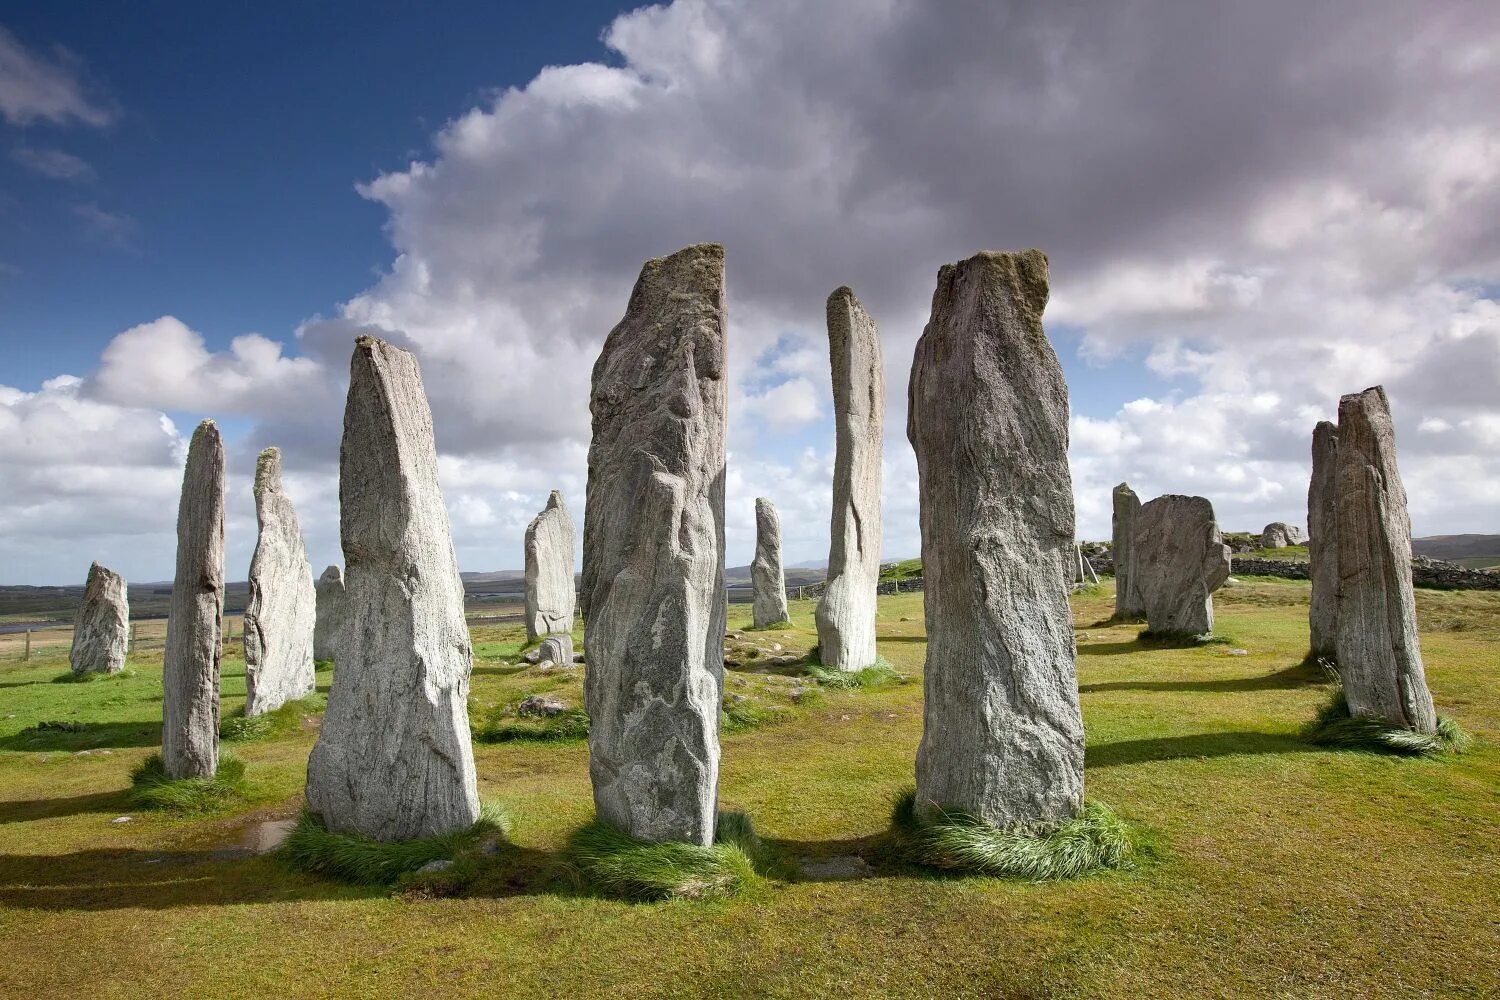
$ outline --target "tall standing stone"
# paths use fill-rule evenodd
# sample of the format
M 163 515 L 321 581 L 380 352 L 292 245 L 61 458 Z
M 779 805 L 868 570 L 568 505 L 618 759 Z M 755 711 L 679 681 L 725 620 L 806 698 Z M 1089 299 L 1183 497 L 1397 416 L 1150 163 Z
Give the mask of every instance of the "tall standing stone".
M 1339 582 L 1337 614 L 1337 662 L 1351 716 L 1376 716 L 1396 726 L 1427 734 L 1436 730 L 1437 716 L 1427 684 L 1418 638 L 1411 570 L 1410 525 L 1404 488 L 1397 466 L 1393 423 L 1384 389 L 1378 386 L 1340 398 L 1334 512 Z
M 479 805 L 466 702 L 472 655 L 464 614 L 464 595 L 439 482 L 431 414 L 417 361 L 411 354 L 371 337 L 358 338 L 352 359 L 340 459 L 341 538 L 346 570 L 347 631 L 340 639 L 338 662 L 319 738 L 308 761 L 307 805 L 332 830 L 390 842 L 466 829 L 478 819 Z
M 70 654 L 70 662 L 73 673 L 79 675 L 94 673 L 114 674 L 122 670 L 125 664 L 129 645 L 129 615 L 126 583 L 120 575 L 94 562 L 88 573 L 83 601 L 77 613 Z
M 571 633 L 575 614 L 574 556 L 576 535 L 574 523 L 559 491 L 553 490 L 544 509 L 530 523 L 525 534 L 524 547 L 527 643 L 550 634 Z
M 1337 619 L 1339 575 L 1335 504 L 1338 443 L 1337 430 L 1333 422 L 1321 421 L 1315 427 L 1312 445 L 1312 468 L 1308 496 L 1308 541 L 1311 587 L 1310 617 L 1310 657 L 1332 661 L 1337 660 Z
M 623 318 L 610 333 L 592 372 L 592 425 L 584 538 L 583 596 L 588 630 L 586 701 L 591 722 L 589 763 L 598 817 L 643 840 L 711 844 L 715 833 L 725 610 L 723 561 L 726 400 L 724 258 L 722 246 L 703 243 L 644 264 Z
M 316 596 L 295 509 L 283 488 L 280 450 L 274 447 L 263 450 L 258 458 L 254 487 L 259 533 L 249 572 L 250 597 L 243 623 L 247 692 L 244 712 L 249 717 L 273 711 L 287 702 L 310 694 L 315 686 L 313 655 Z
M 815 613 L 821 663 L 831 669 L 854 672 L 876 663 L 875 613 L 882 541 L 881 476 L 885 387 L 881 347 L 876 325 L 848 287 L 840 287 L 829 296 L 826 311 L 830 350 L 836 443 L 829 559 L 825 589 Z
M 1084 735 L 1077 688 L 1072 622 L 1064 580 L 1074 553 L 1074 510 L 1068 458 L 1068 394 L 1064 375 L 1041 323 L 1049 293 L 1047 259 L 1038 249 L 1015 252 L 986 252 L 940 269 L 929 321 L 916 348 L 909 389 L 908 433 L 918 461 L 927 645 L 923 734 L 917 757 L 917 813 L 930 818 L 939 810 L 961 810 L 997 827 L 1042 831 L 1070 818 L 1082 808 Z
M 1207 635 L 1213 630 L 1213 593 L 1227 580 L 1230 570 L 1230 549 L 1223 543 L 1211 503 L 1201 496 L 1163 495 L 1144 504 L 1136 516 L 1132 541 L 1133 577 L 1151 633 L 1166 635 Z
M 789 615 L 785 587 L 781 548 L 781 528 L 777 511 L 769 499 L 757 498 L 755 502 L 757 537 L 755 554 L 751 567 L 754 627 L 763 627 L 788 621 Z
M 347 624 L 347 612 L 343 574 L 339 565 L 329 565 L 315 584 L 316 606 L 313 646 L 314 661 L 336 661 L 338 657 L 337 651 Z
M 176 565 L 163 662 L 163 761 L 167 775 L 173 779 L 213 777 L 217 771 L 221 637 L 224 594 L 225 454 L 221 434 L 212 420 L 201 422 L 190 440 L 178 513 Z
M 1133 560 L 1132 538 L 1141 504 L 1136 493 L 1124 481 L 1114 488 L 1112 496 L 1113 505 L 1112 522 L 1112 554 L 1115 578 L 1115 615 L 1119 618 L 1137 617 L 1144 612 L 1133 576 Z

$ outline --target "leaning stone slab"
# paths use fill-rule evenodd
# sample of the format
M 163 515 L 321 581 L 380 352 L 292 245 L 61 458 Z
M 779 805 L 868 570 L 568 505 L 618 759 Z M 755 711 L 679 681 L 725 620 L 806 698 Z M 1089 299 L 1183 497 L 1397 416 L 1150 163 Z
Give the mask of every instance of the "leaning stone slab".
M 1336 427 L 1331 422 L 1321 421 L 1315 427 L 1312 445 L 1312 468 L 1308 496 L 1308 540 L 1311 595 L 1309 612 L 1310 654 L 1313 658 L 1337 661 L 1337 607 L 1339 582 L 1335 509 L 1338 441 Z
M 1124 482 L 1114 488 L 1112 495 L 1112 554 L 1116 584 L 1115 603 L 1115 615 L 1120 618 L 1137 617 L 1144 612 L 1133 574 L 1133 561 L 1132 538 L 1141 504 L 1136 493 Z
M 1042 832 L 1076 815 L 1083 805 L 1084 735 L 1077 688 L 1072 623 L 1064 580 L 1074 553 L 1074 510 L 1068 457 L 1068 394 L 1063 372 L 1040 320 L 1049 295 L 1047 260 L 1040 250 L 984 253 L 940 269 L 930 319 L 916 347 L 909 388 L 908 434 L 918 461 L 927 635 L 923 734 L 917 757 L 916 809 L 924 822 L 949 809 L 968 813 L 996 827 Z
M 315 584 L 316 606 L 313 646 L 313 656 L 316 661 L 336 661 L 338 648 L 346 623 L 345 585 L 341 568 L 336 565 L 329 565 Z
M 1139 593 L 1151 634 L 1199 636 L 1213 632 L 1213 593 L 1227 580 L 1230 569 L 1230 549 L 1223 542 L 1210 501 L 1202 497 L 1165 494 L 1144 504 L 1136 517 L 1132 544 L 1134 585 Z
M 1437 717 L 1427 683 L 1419 644 L 1412 583 L 1410 529 L 1405 490 L 1397 466 L 1393 423 L 1383 386 L 1341 397 L 1339 408 L 1334 516 L 1339 583 L 1337 613 L 1337 663 L 1351 715 L 1378 717 L 1396 726 L 1427 734 L 1436 731 Z
M 211 419 L 200 422 L 190 441 L 178 513 L 176 568 L 169 615 L 163 665 L 163 762 L 167 775 L 173 779 L 213 777 L 217 771 L 221 637 L 224 592 L 225 454 L 220 432 Z
M 283 488 L 280 450 L 274 447 L 263 450 L 258 459 L 254 488 L 259 532 L 249 574 L 250 599 L 244 616 L 243 629 L 247 687 L 245 714 L 251 717 L 273 711 L 287 702 L 310 694 L 315 686 L 313 655 L 316 595 L 295 510 Z
M 129 615 L 126 583 L 120 575 L 94 562 L 88 573 L 83 601 L 77 613 L 70 655 L 72 673 L 79 675 L 94 673 L 114 674 L 124 669 L 129 645 Z
M 704 243 L 644 264 L 623 319 L 611 330 L 593 370 L 582 593 L 587 626 L 586 708 L 590 717 L 590 771 L 600 819 L 640 839 L 710 845 L 715 833 L 719 746 L 718 735 L 725 623 L 723 575 L 726 375 L 723 247 Z
M 341 536 L 346 570 L 347 633 L 342 638 L 322 730 L 308 762 L 307 805 L 330 830 L 391 842 L 466 829 L 478 819 L 479 805 L 466 702 L 472 655 L 463 609 L 464 597 L 439 481 L 431 415 L 417 362 L 411 354 L 371 337 L 360 337 L 353 352 L 340 461 Z
M 756 552 L 751 567 L 753 625 L 763 627 L 789 620 L 781 550 L 781 531 L 779 517 L 773 504 L 767 498 L 757 498 L 755 502 L 757 534 Z
M 545 508 L 531 522 L 526 530 L 524 544 L 526 622 L 528 643 L 546 635 L 571 632 L 575 613 L 574 550 L 576 533 L 574 523 L 559 491 L 552 490 Z
M 830 348 L 836 443 L 829 561 L 826 587 L 815 613 L 821 662 L 826 668 L 853 672 L 876 663 L 875 614 L 882 539 L 881 480 L 885 386 L 881 347 L 876 325 L 847 286 L 831 293 L 825 308 Z

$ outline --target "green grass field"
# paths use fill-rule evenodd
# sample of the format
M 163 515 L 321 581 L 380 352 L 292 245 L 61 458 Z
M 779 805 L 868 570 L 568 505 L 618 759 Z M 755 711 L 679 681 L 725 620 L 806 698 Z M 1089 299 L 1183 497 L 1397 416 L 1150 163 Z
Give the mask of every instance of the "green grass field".
M 347 885 L 295 872 L 273 855 L 251 855 L 246 838 L 261 822 L 297 816 L 307 754 L 316 736 L 317 698 L 258 737 L 225 743 L 247 765 L 248 801 L 225 811 L 180 818 L 128 806 L 129 772 L 158 747 L 161 643 L 146 636 L 124 676 L 81 684 L 52 683 L 66 668 L 66 647 L 40 634 L 29 665 L 13 636 L 0 646 L 0 996 L 33 997 L 788 997 L 1497 997 L 1500 982 L 1500 593 L 1418 591 L 1428 677 L 1439 707 L 1475 735 L 1477 748 L 1460 758 L 1418 761 L 1315 749 L 1298 736 L 1330 689 L 1300 662 L 1306 647 L 1306 583 L 1245 578 L 1216 595 L 1218 629 L 1231 643 L 1180 649 L 1142 647 L 1135 626 L 1109 626 L 1109 587 L 1075 597 L 1081 693 L 1088 734 L 1087 793 L 1151 836 L 1159 858 L 1138 871 L 1041 884 L 927 875 L 887 863 L 880 848 L 895 799 L 910 782 L 921 727 L 922 595 L 880 599 L 880 653 L 910 681 L 847 689 L 819 686 L 782 661 L 814 643 L 811 604 L 795 602 L 789 630 L 745 633 L 724 687 L 738 722 L 724 738 L 720 808 L 745 811 L 785 868 L 863 855 L 862 877 L 835 882 L 773 876 L 750 895 L 722 902 L 625 903 L 586 894 L 562 860 L 570 836 L 592 817 L 585 744 L 576 738 L 475 744 L 482 796 L 510 816 L 509 842 L 457 897 L 431 885 L 403 891 Z M 582 678 L 518 665 L 519 626 L 475 626 L 472 722 L 507 724 L 523 696 L 545 693 L 578 707 Z M 225 715 L 243 704 L 243 662 L 225 660 Z M 731 627 L 748 625 L 749 606 L 731 606 Z

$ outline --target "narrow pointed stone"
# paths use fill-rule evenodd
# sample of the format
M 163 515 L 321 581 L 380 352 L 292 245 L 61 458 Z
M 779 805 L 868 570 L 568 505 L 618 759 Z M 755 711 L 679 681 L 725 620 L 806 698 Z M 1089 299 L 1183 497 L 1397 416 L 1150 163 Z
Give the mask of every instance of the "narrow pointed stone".
M 129 645 L 129 615 L 126 583 L 120 575 L 94 562 L 88 573 L 83 601 L 77 612 L 70 654 L 70 663 L 73 673 L 79 675 L 94 673 L 114 674 L 124 669 Z
M 169 615 L 163 665 L 163 760 L 168 777 L 175 779 L 213 777 L 217 771 L 221 637 L 224 594 L 225 454 L 221 434 L 212 420 L 200 422 L 190 441 L 178 513 L 176 568 Z
M 464 613 L 464 595 L 440 487 L 431 414 L 417 361 L 411 354 L 371 337 L 358 338 L 352 360 L 340 461 L 340 526 L 346 573 L 347 632 L 342 637 L 325 719 L 308 764 L 306 803 L 330 830 L 391 842 L 464 830 L 478 819 L 479 804 L 467 709 L 472 653 Z
M 985 252 L 939 271 L 931 317 L 916 347 L 909 390 L 908 433 L 918 461 L 927 636 L 923 734 L 917 757 L 917 810 L 925 818 L 941 810 L 960 810 L 997 827 L 1042 831 L 1074 816 L 1082 807 L 1084 748 L 1071 617 L 1064 582 L 1074 551 L 1074 510 L 1068 458 L 1068 391 L 1062 370 L 1040 320 L 1049 295 L 1047 258 L 1037 249 L 1017 252 Z
M 258 458 L 254 487 L 259 532 L 249 574 L 250 599 L 242 622 L 246 670 L 246 716 L 258 716 L 311 693 L 315 686 L 313 655 L 316 595 L 294 506 L 283 488 L 280 450 L 274 447 L 263 450 Z
M 611 332 L 593 369 L 582 592 L 587 626 L 586 704 L 590 720 L 590 772 L 598 818 L 642 840 L 712 844 L 716 820 L 725 601 L 723 572 L 726 372 L 723 247 L 704 243 L 644 264 L 623 318 Z
M 1308 540 L 1311 587 L 1311 599 L 1309 612 L 1310 654 L 1314 658 L 1337 661 L 1338 550 L 1335 509 L 1338 439 L 1335 424 L 1322 420 L 1315 427 L 1312 445 L 1312 469 L 1308 497 Z
M 1427 684 L 1419 643 L 1411 574 L 1410 525 L 1405 491 L 1397 466 L 1393 423 L 1384 389 L 1378 386 L 1340 398 L 1334 512 L 1339 583 L 1337 613 L 1337 665 L 1352 716 L 1372 716 L 1417 732 L 1435 732 L 1437 716 Z
M 330 564 L 316 582 L 316 607 L 313 652 L 315 661 L 337 661 L 337 650 L 347 624 L 347 613 L 343 573 L 339 566 Z
M 875 613 L 882 541 L 881 483 L 885 386 L 881 346 L 876 325 L 847 286 L 831 293 L 825 308 L 830 348 L 836 443 L 829 559 L 825 589 L 815 613 L 821 663 L 830 669 L 853 672 L 876 663 Z
M 1230 570 L 1230 549 L 1223 542 L 1211 503 L 1201 496 L 1163 495 L 1144 504 L 1136 516 L 1132 542 L 1132 583 L 1140 597 L 1150 632 L 1162 635 L 1204 636 L 1213 632 L 1213 593 L 1227 580 Z
M 1116 588 L 1115 599 L 1115 615 L 1122 618 L 1139 616 L 1144 612 L 1139 595 L 1134 586 L 1132 557 L 1132 537 L 1141 505 L 1138 496 L 1127 484 L 1122 482 L 1113 489 L 1112 544 Z
M 575 593 L 574 574 L 576 532 L 573 520 L 558 490 L 553 490 L 544 509 L 530 523 L 525 533 L 524 548 L 527 643 L 547 635 L 572 632 L 575 611 Z
M 756 551 L 751 567 L 753 624 L 758 627 L 789 621 L 781 548 L 781 531 L 779 517 L 773 504 L 767 498 L 757 498 L 755 502 L 757 533 Z

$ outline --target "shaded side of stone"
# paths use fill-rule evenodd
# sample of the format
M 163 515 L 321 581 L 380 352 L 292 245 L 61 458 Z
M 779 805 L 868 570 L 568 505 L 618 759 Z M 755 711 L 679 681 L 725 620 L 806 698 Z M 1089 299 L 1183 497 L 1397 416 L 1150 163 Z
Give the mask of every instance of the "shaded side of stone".
M 1141 599 L 1150 632 L 1165 635 L 1208 635 L 1213 628 L 1213 594 L 1229 576 L 1231 559 L 1229 547 L 1223 543 L 1210 501 L 1202 497 L 1163 495 L 1144 504 L 1137 515 L 1132 547 L 1134 584 Z
M 1124 482 L 1114 488 L 1112 495 L 1112 533 L 1111 556 L 1113 560 L 1116 590 L 1115 597 L 1115 614 L 1119 617 L 1135 617 L 1145 612 L 1134 584 L 1132 565 L 1132 538 L 1136 518 L 1142 505 L 1136 493 Z
M 338 565 L 329 565 L 318 579 L 315 586 L 316 608 L 313 647 L 313 658 L 318 661 L 336 661 L 340 638 L 346 626 L 345 588 L 342 570 Z
M 268 447 L 258 457 L 254 489 L 259 532 L 249 574 L 250 597 L 244 617 L 243 629 L 247 688 L 245 714 L 250 717 L 272 711 L 289 701 L 309 695 L 315 688 L 313 654 L 316 607 L 316 595 L 294 506 L 283 488 L 280 450 Z
M 1310 655 L 1316 658 L 1337 661 L 1338 552 L 1336 522 L 1337 429 L 1332 422 L 1321 421 L 1315 427 L 1312 444 L 1312 468 L 1308 496 L 1308 541 L 1311 594 L 1309 613 Z

